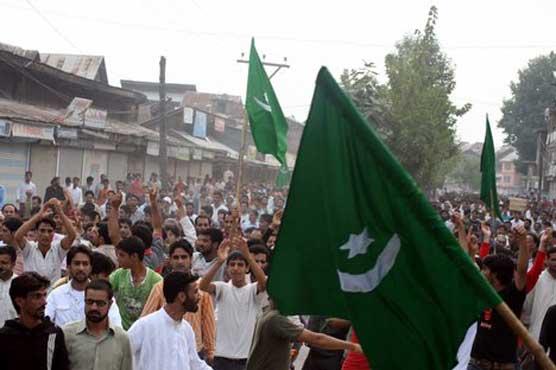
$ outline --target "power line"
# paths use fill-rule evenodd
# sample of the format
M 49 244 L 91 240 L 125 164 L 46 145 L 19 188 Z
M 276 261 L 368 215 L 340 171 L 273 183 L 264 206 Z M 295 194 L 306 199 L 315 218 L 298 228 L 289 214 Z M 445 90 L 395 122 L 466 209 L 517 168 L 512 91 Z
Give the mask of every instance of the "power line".
M 73 43 L 67 38 L 50 22 L 48 18 L 41 13 L 40 10 L 33 5 L 30 0 L 26 0 L 26 2 L 43 21 L 49 25 L 52 30 L 56 33 L 65 41 L 71 46 L 75 49 L 81 53 L 81 50 Z
M 102 24 L 113 25 L 121 27 L 134 28 L 167 32 L 185 33 L 200 36 L 214 37 L 249 38 L 253 35 L 226 31 L 222 32 L 200 31 L 195 31 L 189 28 L 170 27 L 160 26 L 150 24 L 128 23 L 93 17 L 71 14 L 55 11 L 44 11 L 44 13 L 51 14 L 57 16 L 82 20 Z M 394 47 L 395 43 L 373 43 L 353 41 L 354 40 L 328 39 L 296 38 L 273 35 L 259 35 L 258 39 L 304 43 L 325 44 L 332 44 L 366 48 L 379 48 L 386 49 Z M 442 48 L 448 50 L 501 50 L 524 49 L 556 48 L 556 42 L 544 44 L 529 43 L 518 45 L 481 45 L 477 44 L 461 45 L 443 45 Z M 41 17 L 67 42 L 75 48 L 78 49 L 74 44 L 60 33 L 30 2 L 30 0 L 26 0 Z M 0 6 L 24 10 L 30 10 L 19 6 L 0 2 Z M 203 8 L 198 7 L 201 11 L 205 12 Z

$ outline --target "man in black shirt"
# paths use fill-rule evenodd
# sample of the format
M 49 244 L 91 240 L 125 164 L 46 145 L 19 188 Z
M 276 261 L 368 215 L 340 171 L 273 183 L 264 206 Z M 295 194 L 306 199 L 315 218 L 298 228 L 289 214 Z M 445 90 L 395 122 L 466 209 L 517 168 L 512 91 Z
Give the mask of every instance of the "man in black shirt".
M 10 289 L 10 297 L 19 316 L 16 320 L 7 320 L 5 325 L 0 331 L 0 363 L 3 370 L 37 369 L 68 370 L 69 366 L 68 354 L 65 346 L 64 335 L 61 329 L 55 326 L 48 317 L 44 317 L 46 302 L 47 290 L 50 284 L 49 280 L 35 272 L 26 272 L 13 279 Z
M 479 321 L 477 332 L 473 346 L 468 370 L 488 370 L 492 369 L 505 370 L 514 370 L 518 361 L 516 356 L 517 344 L 517 337 L 496 310 L 488 309 L 483 312 Z M 519 224 L 514 231 L 519 247 L 519 252 L 517 264 L 517 270 L 514 277 L 515 264 L 511 258 L 502 254 L 488 256 L 484 259 L 482 271 L 486 278 L 518 318 L 520 317 L 526 294 L 526 286 L 528 259 L 528 250 L 526 242 L 527 231 Z
M 543 321 L 539 339 L 539 343 L 544 347 L 545 351 L 549 351 L 549 357 L 552 362 L 556 363 L 556 305 L 552 305 L 548 310 L 545 316 Z

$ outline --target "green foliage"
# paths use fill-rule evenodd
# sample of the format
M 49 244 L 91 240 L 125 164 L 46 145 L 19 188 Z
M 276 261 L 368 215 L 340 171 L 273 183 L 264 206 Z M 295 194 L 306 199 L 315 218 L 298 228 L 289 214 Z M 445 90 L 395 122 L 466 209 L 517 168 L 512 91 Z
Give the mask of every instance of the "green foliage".
M 424 31 L 417 30 L 413 35 L 404 37 L 396 46 L 395 52 L 387 55 L 385 61 L 388 83 L 384 85 L 378 83 L 371 63 L 366 63 L 361 70 L 344 71 L 341 79 L 343 86 L 366 117 L 373 117 L 377 125 L 377 129 L 396 156 L 424 190 L 431 190 L 442 185 L 445 177 L 450 168 L 445 162 L 459 153 L 455 138 L 456 120 L 470 109 L 470 104 L 458 109 L 451 101 L 449 97 L 455 87 L 454 69 L 448 57 L 441 51 L 435 32 L 437 17 L 437 7 L 431 7 Z
M 481 184 L 480 161 L 480 156 L 469 154 L 465 154 L 461 153 L 453 158 L 451 162 L 450 170 L 446 176 L 455 183 L 463 187 L 465 192 L 479 192 Z
M 503 116 L 498 124 L 506 134 L 505 143 L 512 145 L 517 149 L 520 161 L 531 161 L 536 159 L 537 145 L 537 134 L 534 130 L 547 128 L 544 119 L 544 112 L 547 107 L 553 106 L 556 95 L 556 89 L 551 84 L 554 80 L 553 73 L 556 69 L 556 55 L 552 51 L 549 55 L 537 57 L 529 61 L 527 68 L 519 71 L 517 82 L 511 82 L 510 86 L 512 94 L 511 98 L 504 101 L 502 110 Z M 518 165 L 518 169 L 523 170 L 523 166 Z

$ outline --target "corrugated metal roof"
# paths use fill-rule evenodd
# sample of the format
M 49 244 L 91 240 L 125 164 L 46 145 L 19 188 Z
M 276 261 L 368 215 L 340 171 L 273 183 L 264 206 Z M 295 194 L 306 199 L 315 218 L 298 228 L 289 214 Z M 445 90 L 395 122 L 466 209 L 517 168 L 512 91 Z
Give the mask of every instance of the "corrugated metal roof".
M 106 74 L 104 64 L 104 56 L 75 55 L 67 54 L 55 54 L 41 53 L 40 58 L 41 62 L 50 66 L 78 76 L 93 80 L 98 80 L 102 82 L 107 82 Z
M 231 148 L 217 141 L 213 140 L 208 137 L 204 139 L 195 137 L 184 132 L 183 131 L 171 130 L 171 133 L 176 135 L 203 149 L 225 153 L 228 156 L 232 158 L 238 158 L 239 156 L 238 152 Z
M 0 43 L 0 50 L 3 50 L 19 56 L 27 58 L 33 60 L 38 60 L 39 58 L 39 52 L 35 50 L 28 50 L 15 46 L 10 45 L 8 44 Z
M 59 110 L 43 107 L 39 107 L 6 99 L 0 99 L 0 117 L 17 120 L 31 121 L 41 123 L 49 123 L 62 124 L 65 112 Z

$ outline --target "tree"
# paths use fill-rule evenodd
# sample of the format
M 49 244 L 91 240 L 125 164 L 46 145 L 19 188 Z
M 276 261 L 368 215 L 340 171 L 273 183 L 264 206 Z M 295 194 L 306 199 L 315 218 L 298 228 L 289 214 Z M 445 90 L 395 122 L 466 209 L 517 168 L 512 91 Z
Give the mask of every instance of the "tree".
M 480 165 L 480 156 L 471 154 L 467 154 L 461 153 L 452 159 L 450 165 L 450 169 L 447 175 L 447 178 L 451 179 L 453 183 L 459 185 L 467 192 L 478 192 L 480 189 L 481 180 Z
M 455 126 L 458 117 L 466 113 L 471 107 L 468 103 L 462 108 L 457 108 L 450 100 L 450 95 L 455 87 L 454 69 L 448 57 L 441 51 L 435 32 L 437 17 L 437 9 L 433 6 L 430 10 L 424 31 L 417 30 L 413 35 L 405 36 L 395 47 L 395 52 L 387 55 L 385 61 L 388 84 L 380 85 L 377 81 L 372 64 L 366 63 L 361 70 L 344 71 L 341 81 L 345 89 L 352 97 L 363 114 L 377 122 L 377 129 L 390 148 L 422 188 L 427 191 L 441 186 L 448 171 L 447 160 L 458 154 L 458 148 L 455 138 Z
M 544 113 L 547 107 L 553 106 L 556 95 L 556 90 L 551 84 L 554 80 L 553 73 L 556 69 L 556 55 L 552 51 L 549 55 L 541 56 L 530 60 L 526 69 L 518 71 L 518 81 L 510 84 L 512 95 L 510 99 L 504 101 L 502 109 L 503 116 L 497 126 L 503 129 L 506 135 L 505 142 L 515 147 L 519 156 L 518 170 L 525 172 L 526 168 L 522 161 L 535 161 L 537 150 L 537 135 L 536 130 L 546 128 Z

